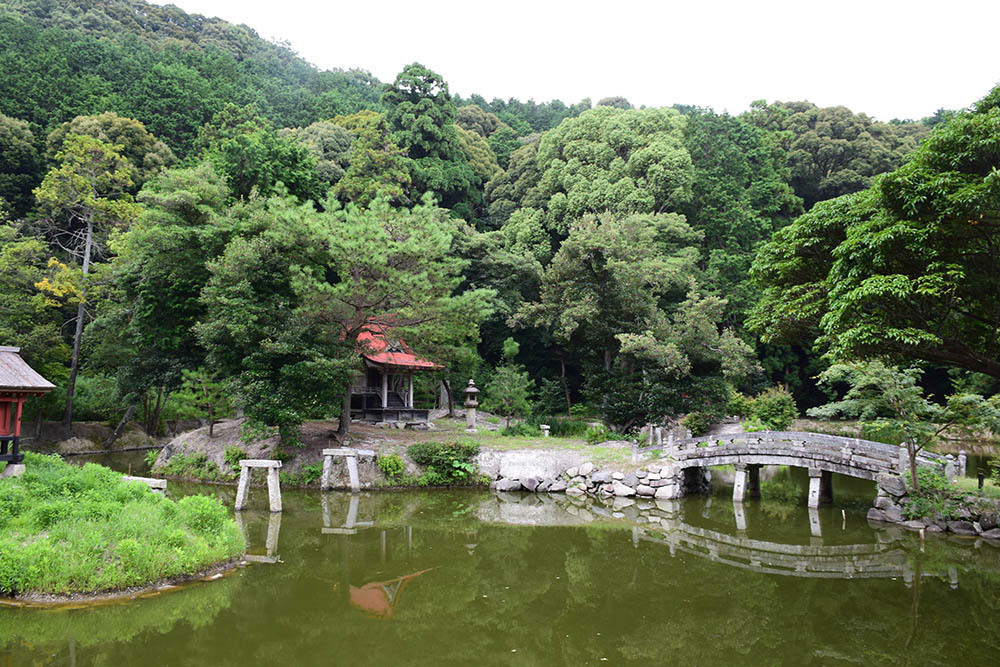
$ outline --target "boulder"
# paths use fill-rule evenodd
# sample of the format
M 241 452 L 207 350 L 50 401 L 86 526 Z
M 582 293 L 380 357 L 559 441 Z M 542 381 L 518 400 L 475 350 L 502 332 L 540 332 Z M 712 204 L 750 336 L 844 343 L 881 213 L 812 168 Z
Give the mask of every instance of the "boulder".
M 551 484 L 547 490 L 550 493 L 555 493 L 560 492 L 567 491 L 568 485 L 564 481 L 558 480 Z
M 900 523 L 904 520 L 902 512 L 898 506 L 894 505 L 882 510 L 886 520 L 896 523 Z
M 612 473 L 612 478 L 615 480 L 620 481 L 624 480 L 625 476 L 623 473 L 616 471 Z
M 643 484 L 639 484 L 636 489 L 637 495 L 642 496 L 650 497 L 655 495 L 656 489 L 651 486 Z
M 608 472 L 603 472 L 599 471 L 594 473 L 590 476 L 591 481 L 597 484 L 605 484 L 610 483 L 613 479 L 612 473 Z
M 541 481 L 536 489 L 535 488 L 536 493 L 543 493 L 548 491 L 551 486 L 554 482 L 554 480 L 547 478 Z
M 638 483 L 638 476 L 634 473 L 629 473 L 625 475 L 625 476 L 623 481 L 625 485 L 635 488 Z
M 647 477 L 648 473 L 645 471 L 640 469 L 635 472 L 636 477 L 639 479 L 644 479 Z
M 526 490 L 530 492 L 534 492 L 542 481 L 535 477 L 528 477 L 519 481 L 521 486 Z
M 1000 525 L 1000 521 L 998 521 L 998 512 L 983 512 L 979 517 L 979 522 L 984 531 L 988 531 L 998 527 Z
M 993 540 L 1000 540 L 1000 528 L 994 528 L 989 530 L 984 531 L 981 536 L 982 537 Z
M 579 467 L 579 473 L 581 476 L 585 476 L 589 475 L 594 470 L 594 466 L 591 462 L 587 462 Z
M 522 488 L 520 480 L 502 479 L 497 481 L 495 486 L 496 490 L 505 492 L 518 491 Z
M 902 522 L 902 525 L 907 528 L 918 530 L 925 529 L 926 525 L 923 521 L 917 520 L 910 520 Z
M 634 489 L 618 481 L 615 481 L 612 486 L 612 490 L 615 496 L 624 497 L 633 496 L 637 493 Z
M 907 494 L 905 483 L 901 477 L 884 473 L 880 473 L 877 477 L 877 484 L 879 488 L 883 490 L 888 494 L 897 498 Z
M 570 478 L 576 477 L 579 473 L 579 467 L 574 466 L 569 468 L 565 471 L 565 475 Z
M 672 484 L 672 480 L 668 479 L 657 479 L 655 480 L 647 480 L 649 485 L 655 488 L 658 488 L 668 486 Z
M 882 510 L 872 507 L 868 511 L 866 518 L 870 521 L 886 522 L 888 520 Z
M 880 496 L 875 499 L 874 507 L 883 511 L 891 508 L 899 508 L 890 496 Z
M 947 521 L 948 530 L 956 535 L 973 536 L 977 534 L 972 523 L 968 521 Z

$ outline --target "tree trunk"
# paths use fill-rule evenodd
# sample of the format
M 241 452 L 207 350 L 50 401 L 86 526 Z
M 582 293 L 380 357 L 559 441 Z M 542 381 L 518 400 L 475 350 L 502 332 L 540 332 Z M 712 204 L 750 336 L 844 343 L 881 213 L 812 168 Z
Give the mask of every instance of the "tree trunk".
M 351 408 L 351 389 L 353 385 L 353 380 L 345 386 L 345 392 L 342 404 L 342 411 L 340 418 L 339 427 L 337 433 L 340 435 L 346 435 L 349 431 Z
M 130 420 L 136 409 L 137 404 L 132 402 L 129 406 L 117 426 L 105 442 L 105 448 L 109 450 L 120 436 L 122 432 Z
M 563 351 L 561 349 L 557 349 L 556 353 L 559 357 L 561 374 L 560 378 L 567 406 L 567 418 L 572 416 L 571 410 L 572 406 L 571 399 L 566 376 L 566 369 L 564 355 Z
M 81 287 L 80 302 L 78 306 L 71 362 L 71 370 L 66 390 L 66 401 L 62 423 L 63 427 L 67 428 L 71 427 L 75 386 L 79 368 L 81 343 L 85 310 L 86 285 L 89 269 L 93 232 L 93 223 L 88 219 L 82 268 L 83 279 Z
M 447 398 L 447 403 L 448 411 L 447 416 L 450 418 L 454 418 L 454 400 L 452 391 L 450 381 L 446 379 L 443 379 L 442 382 L 446 392 Z
M 146 433 L 152 436 L 157 435 L 163 406 L 166 402 L 164 396 L 165 389 L 162 385 L 158 391 L 157 399 L 153 416 L 151 427 Z
M 917 453 L 919 450 L 908 440 L 906 444 L 909 457 L 909 463 L 912 485 L 914 491 L 919 491 L 919 485 L 917 473 Z

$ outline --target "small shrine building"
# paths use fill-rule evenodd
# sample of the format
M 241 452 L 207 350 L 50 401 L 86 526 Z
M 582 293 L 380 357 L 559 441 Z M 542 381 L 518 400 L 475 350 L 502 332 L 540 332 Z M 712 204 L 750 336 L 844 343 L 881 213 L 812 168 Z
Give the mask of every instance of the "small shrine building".
M 18 347 L 0 346 L 0 460 L 12 464 L 20 464 L 25 457 L 20 452 L 21 420 L 24 402 L 30 397 L 44 395 L 56 387 L 30 367 L 20 356 Z
M 393 335 L 391 328 L 377 324 L 370 324 L 360 333 L 357 340 L 357 348 L 364 364 L 364 372 L 358 376 L 351 390 L 351 418 L 367 422 L 386 422 L 419 423 L 428 421 L 429 409 L 419 409 L 414 406 L 413 385 L 414 375 L 419 372 L 439 370 L 443 367 L 416 355 L 401 338 Z

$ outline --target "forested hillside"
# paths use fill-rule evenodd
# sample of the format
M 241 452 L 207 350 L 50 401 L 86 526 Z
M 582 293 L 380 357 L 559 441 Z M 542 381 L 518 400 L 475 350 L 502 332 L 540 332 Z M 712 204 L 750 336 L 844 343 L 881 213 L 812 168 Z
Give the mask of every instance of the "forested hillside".
M 824 400 L 815 383 L 824 350 L 900 354 L 931 341 L 952 285 L 964 279 L 963 239 L 943 233 L 924 239 L 925 254 L 942 238 L 956 246 L 937 259 L 886 247 L 872 267 L 889 257 L 902 263 L 891 279 L 921 285 L 920 307 L 935 311 L 900 329 L 898 345 L 879 348 L 856 322 L 885 306 L 885 300 L 856 294 L 872 285 L 851 271 L 854 231 L 908 216 L 919 200 L 924 222 L 972 191 L 933 180 L 952 150 L 987 153 L 966 160 L 981 210 L 975 230 L 993 239 L 996 158 L 995 104 L 917 122 L 880 122 L 842 107 L 820 108 L 808 102 L 757 102 L 739 117 L 693 107 L 637 108 L 620 96 L 571 104 L 453 96 L 443 75 L 414 62 L 385 84 L 363 71 L 319 71 L 284 45 L 266 42 L 251 29 L 133 0 L 0 2 L 0 343 L 22 346 L 26 358 L 61 387 L 41 405 L 40 418 L 115 420 L 133 411 L 154 432 L 165 417 L 242 409 L 255 425 L 278 427 L 291 442 L 301 421 L 340 415 L 346 388 L 359 369 L 353 341 L 371 321 L 391 325 L 444 370 L 417 387 L 424 399 L 475 376 L 489 408 L 516 405 L 519 415 L 595 414 L 625 432 L 653 420 L 696 414 L 712 418 L 738 409 L 739 399 L 781 383 L 803 408 Z M 977 330 L 972 352 L 941 344 L 933 362 L 994 375 L 996 328 L 992 337 Z M 989 283 L 994 262 L 983 248 L 974 274 Z M 983 144 L 959 146 L 963 123 L 984 134 Z M 946 205 L 937 206 L 906 174 L 917 175 Z M 951 220 L 977 212 L 947 209 Z

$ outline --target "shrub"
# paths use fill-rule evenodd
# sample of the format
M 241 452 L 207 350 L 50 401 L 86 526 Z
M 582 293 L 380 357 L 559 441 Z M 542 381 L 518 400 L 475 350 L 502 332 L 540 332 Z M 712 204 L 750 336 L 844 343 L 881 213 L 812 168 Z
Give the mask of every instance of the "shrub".
M 405 465 L 403 460 L 398 454 L 390 454 L 388 455 L 380 455 L 377 460 L 377 466 L 386 476 L 391 481 L 405 472 Z
M 194 452 L 190 454 L 176 454 L 167 461 L 165 465 L 158 469 L 161 473 L 171 476 L 190 478 L 206 481 L 219 480 L 221 472 L 216 464 L 209 460 L 204 452 Z
M 753 400 L 750 409 L 750 418 L 769 430 L 780 431 L 787 429 L 798 415 L 797 408 L 793 396 L 782 386 L 764 391 Z
M 230 446 L 225 449 L 224 456 L 225 461 L 234 471 L 238 471 L 240 468 L 239 461 L 248 458 L 245 450 L 237 446 Z
M 160 449 L 151 449 L 146 452 L 144 458 L 145 462 L 148 468 L 151 470 L 153 469 L 158 458 L 160 453 Z
M 705 434 L 714 422 L 712 416 L 704 412 L 695 411 L 688 414 L 680 420 L 681 425 L 690 431 L 693 436 L 699 436 Z
M 538 426 L 524 422 L 522 422 L 505 428 L 501 431 L 502 435 L 510 437 L 528 437 L 539 436 L 541 433 Z
M 477 474 L 474 460 L 479 451 L 479 446 L 472 442 L 458 442 L 446 443 L 425 442 L 412 445 L 408 448 L 408 455 L 416 463 L 427 467 L 427 472 L 421 479 L 427 479 L 426 483 L 421 482 L 422 485 L 443 485 L 473 482 Z
M 730 397 L 726 407 L 727 414 L 744 418 L 750 417 L 753 399 L 739 392 L 733 392 Z

